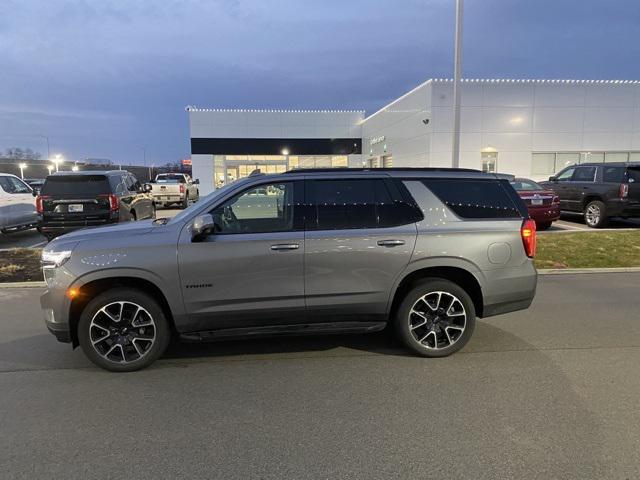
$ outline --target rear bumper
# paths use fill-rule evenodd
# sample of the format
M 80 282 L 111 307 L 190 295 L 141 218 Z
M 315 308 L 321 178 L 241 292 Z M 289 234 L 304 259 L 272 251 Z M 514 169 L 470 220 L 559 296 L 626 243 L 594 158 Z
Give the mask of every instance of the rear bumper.
M 560 218 L 560 205 L 553 205 L 555 206 L 533 208 L 529 208 L 528 211 L 531 219 L 535 221 L 540 223 L 556 221 Z
M 185 195 L 184 194 L 180 195 L 180 194 L 175 195 L 155 194 L 153 196 L 153 201 L 156 203 L 176 203 L 181 202 L 185 199 Z
M 45 235 L 57 236 L 84 228 L 104 226 L 118 222 L 119 218 L 117 217 L 85 220 L 61 221 L 56 221 L 42 220 L 38 221 L 38 227 L 41 233 Z
M 529 259 L 521 267 L 500 269 L 488 271 L 485 271 L 485 287 L 483 290 L 484 304 L 482 317 L 488 317 L 505 313 L 526 309 L 530 306 L 535 296 L 537 285 L 537 272 L 533 264 L 533 260 Z

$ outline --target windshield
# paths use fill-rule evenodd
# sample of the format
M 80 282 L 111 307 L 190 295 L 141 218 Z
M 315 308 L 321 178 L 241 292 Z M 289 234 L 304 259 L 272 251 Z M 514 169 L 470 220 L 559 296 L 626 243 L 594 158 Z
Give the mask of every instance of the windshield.
M 209 203 L 217 197 L 224 195 L 228 191 L 244 183 L 247 183 L 248 179 L 243 179 L 231 183 L 219 188 L 207 195 L 201 198 L 197 203 L 193 204 L 169 220 L 167 223 L 172 223 L 179 222 L 191 215 L 195 208 L 200 208 L 204 204 Z
M 183 175 L 169 174 L 163 174 L 156 177 L 156 181 L 159 183 L 186 183 L 185 177 Z
M 516 191 L 528 191 L 545 190 L 542 186 L 535 182 L 531 180 L 527 179 L 517 179 L 511 182 L 510 182 L 513 187 Z

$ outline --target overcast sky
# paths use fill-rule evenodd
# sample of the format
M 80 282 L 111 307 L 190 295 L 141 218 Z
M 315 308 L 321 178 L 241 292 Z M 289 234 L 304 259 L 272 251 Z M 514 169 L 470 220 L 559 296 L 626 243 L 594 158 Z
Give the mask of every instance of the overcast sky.
M 50 138 L 51 151 L 71 159 L 110 158 L 115 162 L 142 163 L 144 146 L 149 165 L 189 157 L 187 106 L 230 108 L 363 109 L 371 113 L 429 77 L 452 77 L 454 0 L 1 0 L 0 5 L 0 150 L 10 147 L 30 147 L 46 154 L 45 134 Z M 464 77 L 640 79 L 640 0 L 465 0 Z

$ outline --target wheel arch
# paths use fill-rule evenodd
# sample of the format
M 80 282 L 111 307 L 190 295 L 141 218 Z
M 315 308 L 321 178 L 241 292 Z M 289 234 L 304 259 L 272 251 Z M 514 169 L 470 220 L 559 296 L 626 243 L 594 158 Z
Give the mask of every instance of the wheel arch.
M 595 201 L 600 201 L 604 203 L 604 200 L 600 195 L 591 193 L 591 194 L 586 194 L 582 201 L 582 210 L 584 211 L 586 207 L 590 202 Z
M 144 292 L 158 302 L 164 313 L 172 331 L 175 335 L 176 329 L 174 319 L 174 313 L 171 309 L 168 299 L 160 288 L 153 281 L 140 277 L 126 276 L 113 276 L 94 279 L 82 284 L 77 290 L 81 293 L 70 302 L 68 319 L 70 335 L 73 348 L 75 348 L 79 345 L 78 336 L 78 323 L 81 315 L 88 303 L 97 295 L 111 289 L 123 287 L 133 289 Z
M 430 266 L 423 266 L 406 273 L 397 285 L 394 291 L 389 310 L 389 319 L 392 321 L 403 298 L 416 284 L 422 280 L 429 278 L 437 278 L 447 280 L 456 284 L 462 288 L 468 293 L 472 300 L 476 311 L 476 316 L 481 317 L 483 316 L 484 303 L 481 283 L 475 274 L 470 270 L 461 266 L 439 265 L 434 265 Z

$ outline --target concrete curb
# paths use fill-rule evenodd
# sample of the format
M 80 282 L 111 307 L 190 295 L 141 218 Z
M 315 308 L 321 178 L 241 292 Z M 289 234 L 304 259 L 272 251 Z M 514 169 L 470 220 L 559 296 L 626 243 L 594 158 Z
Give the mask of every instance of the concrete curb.
M 577 268 L 555 269 L 538 269 L 538 273 L 541 275 L 551 275 L 574 274 L 592 274 L 615 273 L 633 273 L 640 272 L 640 267 L 622 267 L 620 268 Z
M 39 288 L 46 287 L 46 283 L 43 281 L 33 281 L 31 282 L 3 282 L 5 283 L 0 282 L 0 288 Z

